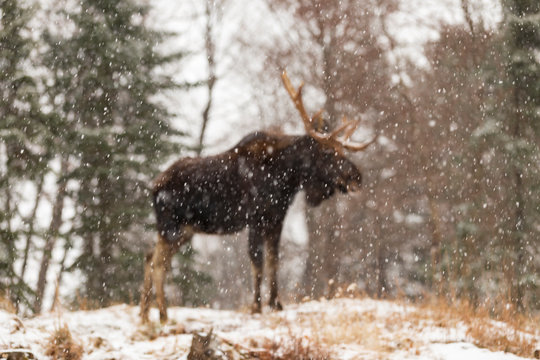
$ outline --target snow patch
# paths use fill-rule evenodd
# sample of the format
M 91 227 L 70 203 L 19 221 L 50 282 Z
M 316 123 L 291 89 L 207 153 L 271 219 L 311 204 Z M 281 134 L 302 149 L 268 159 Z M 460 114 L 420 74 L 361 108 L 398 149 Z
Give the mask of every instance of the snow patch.
M 429 313 L 419 321 L 414 320 L 420 309 L 403 303 L 365 299 L 343 299 L 312 301 L 301 304 L 288 305 L 283 312 L 272 312 L 256 315 L 235 311 L 225 311 L 203 308 L 169 307 L 169 322 L 163 326 L 159 324 L 157 309 L 152 309 L 150 315 L 152 322 L 148 325 L 141 325 L 138 314 L 139 310 L 136 306 L 120 305 L 93 311 L 59 311 L 28 319 L 20 319 L 15 315 L 0 310 L 0 354 L 10 349 L 25 349 L 32 352 L 36 358 L 46 359 L 45 351 L 52 333 L 66 324 L 75 340 L 84 348 L 84 359 L 185 359 L 190 349 L 193 333 L 212 331 L 222 342 L 243 348 L 264 347 L 264 343 L 282 346 L 295 338 L 308 343 L 311 348 L 324 344 L 334 359 L 428 359 L 459 360 L 474 359 L 514 360 L 522 358 L 503 352 L 494 352 L 476 347 L 468 337 L 466 327 L 459 323 L 452 327 L 443 327 L 429 319 Z M 265 351 L 281 351 L 269 349 L 261 348 Z M 343 333 L 343 337 L 333 337 Z M 540 345 L 540 335 L 536 337 Z

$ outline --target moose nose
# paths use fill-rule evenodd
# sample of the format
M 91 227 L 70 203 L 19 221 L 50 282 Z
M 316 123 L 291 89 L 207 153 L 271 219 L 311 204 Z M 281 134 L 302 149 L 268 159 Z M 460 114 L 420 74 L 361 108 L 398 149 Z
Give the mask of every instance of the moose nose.
M 360 190 L 360 184 L 356 182 L 352 182 L 347 185 L 347 192 L 356 192 Z

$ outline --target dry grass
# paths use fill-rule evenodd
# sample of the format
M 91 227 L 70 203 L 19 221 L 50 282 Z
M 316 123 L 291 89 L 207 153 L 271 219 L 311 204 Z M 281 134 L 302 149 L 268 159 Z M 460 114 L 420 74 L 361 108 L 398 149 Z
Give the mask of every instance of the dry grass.
M 495 329 L 490 325 L 483 321 L 479 320 L 470 325 L 467 334 L 473 338 L 476 345 L 485 348 L 495 351 L 500 351 L 509 352 L 524 357 L 529 357 L 533 358 L 536 348 L 536 341 L 533 341 L 530 335 L 525 334 L 518 331 L 514 331 L 510 333 L 506 331 L 502 331 Z
M 0 310 L 3 310 L 14 314 L 16 311 L 16 309 L 14 305 L 8 297 L 0 293 Z
M 419 304 L 415 304 L 417 310 L 410 313 L 407 319 L 413 322 L 428 321 L 433 321 L 437 327 L 454 328 L 459 324 L 463 324 L 467 328 L 466 332 L 476 346 L 494 351 L 500 351 L 509 352 L 522 357 L 530 357 L 534 356 L 540 333 L 540 319 L 524 316 L 506 305 L 500 308 L 486 304 L 479 306 L 474 306 L 466 301 L 454 299 L 450 301 L 443 298 L 432 297 Z
M 302 337 L 293 334 L 290 329 L 288 336 L 278 341 L 272 340 L 266 340 L 260 347 L 264 350 L 259 352 L 257 358 L 267 360 L 329 360 L 333 358 L 326 345 L 316 342 L 306 336 Z
M 442 299 L 434 310 L 441 311 L 441 309 L 446 313 L 451 314 L 462 321 L 467 326 L 467 335 L 473 339 L 476 346 L 488 349 L 494 351 L 503 351 L 512 353 L 519 356 L 528 357 L 533 357 L 538 342 L 537 340 L 540 335 L 540 329 L 538 326 L 540 319 L 536 318 L 529 318 L 519 313 L 510 307 L 504 307 L 501 309 L 491 306 L 484 305 L 479 307 L 475 307 L 465 301 L 454 301 L 450 304 Z
M 53 360 L 79 360 L 82 358 L 83 350 L 82 346 L 76 342 L 74 340 L 66 324 L 64 324 L 63 327 L 59 327 L 51 336 L 45 353 L 47 356 L 51 356 Z
M 386 340 L 383 335 L 383 327 L 376 317 L 371 312 L 357 313 L 352 313 L 345 311 L 330 316 L 325 314 L 310 320 L 311 324 L 310 326 L 313 331 L 313 337 L 319 342 L 331 346 L 335 346 L 345 344 L 353 344 L 358 345 L 367 350 L 376 352 L 385 353 L 391 350 Z
M 231 349 L 225 351 L 227 358 L 234 359 L 240 358 L 245 359 L 274 360 L 328 360 L 334 358 L 326 345 L 316 342 L 308 336 L 300 336 L 293 333 L 292 329 L 288 326 L 288 332 L 276 338 L 252 338 L 245 342 L 241 343 L 233 342 L 224 338 L 219 339 Z
M 476 307 L 465 301 L 454 300 L 450 301 L 440 297 L 427 297 L 421 302 L 411 303 L 403 299 L 391 301 L 399 309 L 383 314 L 369 311 L 361 312 L 350 311 L 346 309 L 333 313 L 313 313 L 299 314 L 295 325 L 307 330 L 312 344 L 317 344 L 318 348 L 330 348 L 345 344 L 357 345 L 363 349 L 383 356 L 398 350 L 403 350 L 418 354 L 422 347 L 429 343 L 430 339 L 412 335 L 427 331 L 431 328 L 452 329 L 460 328 L 465 329 L 465 334 L 476 346 L 494 351 L 509 352 L 522 357 L 535 357 L 538 351 L 537 345 L 540 334 L 540 318 L 528 318 L 519 314 L 506 306 L 500 309 L 487 305 Z M 283 319 L 269 317 L 270 326 L 278 327 Z M 336 293 L 339 297 L 352 297 L 345 291 L 340 291 L 338 286 Z
M 266 318 L 266 326 L 274 329 L 283 328 L 287 329 L 287 336 L 279 342 L 270 342 L 263 344 L 263 348 L 270 349 L 273 354 L 282 353 L 284 357 L 273 357 L 272 359 L 331 359 L 331 349 L 345 344 L 353 344 L 372 352 L 388 353 L 393 349 L 388 346 L 388 341 L 384 340 L 383 332 L 378 319 L 371 312 L 358 313 L 345 310 L 331 314 L 320 312 L 298 313 L 294 322 L 287 321 L 276 314 L 272 314 Z M 300 328 L 301 335 L 297 332 Z
M 285 344 L 273 345 L 273 348 L 271 352 L 273 355 L 271 359 L 274 360 L 329 360 L 332 358 L 329 352 L 324 347 L 319 344 L 312 344 L 304 339 L 297 337 L 289 339 Z

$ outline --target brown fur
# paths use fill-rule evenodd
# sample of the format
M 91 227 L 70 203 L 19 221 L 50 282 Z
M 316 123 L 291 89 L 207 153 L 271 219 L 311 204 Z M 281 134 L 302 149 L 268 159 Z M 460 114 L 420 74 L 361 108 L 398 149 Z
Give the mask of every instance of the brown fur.
M 249 253 L 253 270 L 254 295 L 253 312 L 261 312 L 261 297 L 260 288 L 263 276 L 264 250 L 266 246 L 270 286 L 270 296 L 269 307 L 280 310 L 283 306 L 279 303 L 277 278 L 280 234 L 287 209 L 298 191 L 304 188 L 309 205 L 315 206 L 338 190 L 345 192 L 350 188 L 357 188 L 362 180 L 357 167 L 331 147 L 316 141 L 308 136 L 293 136 L 273 134 L 265 132 L 256 132 L 248 135 L 233 148 L 220 154 L 208 157 L 180 159 L 156 178 L 153 191 L 158 233 L 158 240 L 154 251 L 146 257 L 145 274 L 141 298 L 141 314 L 143 321 L 147 321 L 150 298 L 154 286 L 162 323 L 167 320 L 164 286 L 165 279 L 172 257 L 184 243 L 188 242 L 194 232 L 217 234 L 234 233 L 247 227 L 249 231 Z

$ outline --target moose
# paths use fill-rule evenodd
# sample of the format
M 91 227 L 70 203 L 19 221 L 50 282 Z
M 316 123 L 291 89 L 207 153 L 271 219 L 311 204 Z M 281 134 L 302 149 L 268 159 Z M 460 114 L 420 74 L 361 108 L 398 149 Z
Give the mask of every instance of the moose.
M 287 210 L 297 192 L 304 189 L 307 203 L 311 206 L 316 206 L 333 195 L 337 190 L 344 193 L 357 190 L 361 184 L 361 174 L 357 167 L 344 156 L 344 150 L 361 151 L 375 140 L 359 143 L 349 140 L 358 125 L 358 121 L 348 121 L 344 118 L 343 124 L 330 133 L 314 128 L 318 119 L 321 123 L 321 111 L 311 118 L 307 113 L 302 102 L 302 84 L 295 91 L 285 71 L 281 77 L 286 89 L 301 116 L 307 135 L 296 136 L 257 131 L 246 136 L 230 150 L 214 156 L 179 159 L 155 179 L 153 186 L 153 203 L 156 217 L 158 237 L 154 250 L 146 255 L 144 267 L 144 281 L 141 296 L 141 316 L 143 322 L 147 322 L 151 297 L 154 287 L 161 323 L 168 321 L 164 285 L 166 274 L 170 269 L 172 257 L 182 245 L 190 241 L 194 233 L 229 234 L 248 228 L 248 251 L 252 266 L 254 293 L 252 312 L 261 313 L 261 286 L 265 261 L 269 272 L 268 279 L 270 285 L 269 308 L 281 311 L 282 305 L 278 296 L 278 254 L 281 230 Z M 262 256 L 266 249 L 266 259 Z

